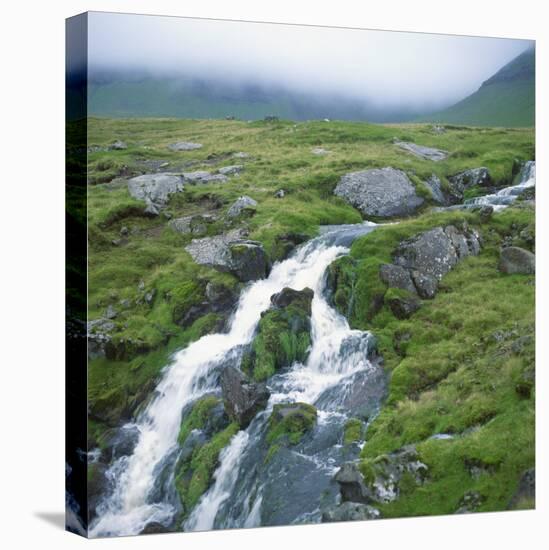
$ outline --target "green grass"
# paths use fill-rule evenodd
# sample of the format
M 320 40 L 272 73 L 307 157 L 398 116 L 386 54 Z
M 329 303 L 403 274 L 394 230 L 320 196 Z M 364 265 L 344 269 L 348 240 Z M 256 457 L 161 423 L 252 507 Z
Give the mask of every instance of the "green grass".
M 480 126 L 517 127 L 535 126 L 535 55 L 534 50 L 530 50 L 520 55 L 505 66 L 488 80 L 475 92 L 453 106 L 439 113 L 421 118 L 425 120 L 431 120 L 437 122 Z
M 381 507 L 385 517 L 449 513 L 456 511 L 460 500 L 467 491 L 478 491 L 482 497 L 481 511 L 505 509 L 524 470 L 534 465 L 534 303 L 535 295 L 534 276 L 501 274 L 497 268 L 499 246 L 505 237 L 520 246 L 528 247 L 520 235 L 525 227 L 533 231 L 534 212 L 530 209 L 510 208 L 483 225 L 474 214 L 456 213 L 424 216 L 396 225 L 382 227 L 355 242 L 350 253 L 355 262 L 354 306 L 351 321 L 352 326 L 371 329 L 378 337 L 380 351 L 391 374 L 389 397 L 379 415 L 369 426 L 363 451 L 363 471 L 367 472 L 368 461 L 409 444 L 416 444 L 422 461 L 429 467 L 428 481 L 423 485 L 408 484 L 399 500 Z M 481 254 L 461 261 L 441 282 L 438 294 L 408 320 L 397 320 L 385 305 L 373 315 L 369 309 L 375 295 L 383 296 L 386 290 L 378 275 L 380 264 L 390 260 L 390 253 L 402 239 L 434 226 L 448 223 L 461 224 L 464 220 L 480 229 L 485 241 Z M 469 464 L 479 464 L 487 471 L 477 479 L 471 476 L 468 469 Z M 433 440 L 428 438 L 439 433 L 455 434 L 452 440 Z
M 118 311 L 113 338 L 125 353 L 116 360 L 98 359 L 89 363 L 90 442 L 100 445 L 106 429 L 143 408 L 171 354 L 217 326 L 217 315 L 204 316 L 189 326 L 182 326 L 186 312 L 203 301 L 207 282 L 212 281 L 239 290 L 235 277 L 196 265 L 184 248 L 191 238 L 172 231 L 165 216 L 143 217 L 143 204 L 129 197 L 125 180 L 117 174 L 140 174 L 147 159 L 169 162 L 171 170 L 214 170 L 224 165 L 245 164 L 244 172 L 226 183 L 191 186 L 171 199 L 165 211 L 173 217 L 212 212 L 222 217 L 236 197 L 246 194 L 258 201 L 255 215 L 230 225 L 247 225 L 251 238 L 261 241 L 274 262 L 286 253 L 279 238 L 290 232 L 314 237 L 320 224 L 360 223 L 360 213 L 332 194 L 341 175 L 352 171 L 388 165 L 406 171 L 422 194 L 422 182 L 434 172 L 444 185 L 450 175 L 469 168 L 487 166 L 498 186 L 511 183 L 516 161 L 534 158 L 534 129 L 448 127 L 445 134 L 434 134 L 430 124 L 389 125 L 337 122 L 273 123 L 211 120 L 140 119 L 89 119 L 89 145 L 107 146 L 119 138 L 128 144 L 128 150 L 89 153 L 88 161 L 89 319 L 101 317 L 110 304 Z M 400 500 L 383 506 L 384 517 L 454 512 L 464 492 L 477 489 L 483 496 L 482 510 L 502 509 L 517 485 L 521 472 L 533 465 L 534 447 L 533 408 L 533 342 L 516 351 L 516 341 L 533 336 L 534 289 L 532 276 L 502 276 L 496 269 L 498 248 L 505 237 L 522 246 L 532 246 L 521 238 L 520 231 L 535 232 L 533 210 L 512 208 L 483 225 L 474 213 L 428 214 L 429 202 L 417 218 L 381 227 L 353 244 L 350 257 L 339 260 L 330 270 L 336 304 L 355 327 L 374 331 L 391 378 L 388 401 L 367 432 L 362 459 L 370 461 L 407 443 L 416 443 L 422 459 L 429 467 L 428 481 L 419 487 L 407 483 Z M 387 290 L 378 277 L 379 265 L 387 261 L 400 240 L 439 224 L 459 224 L 465 221 L 480 228 L 485 241 L 481 256 L 463 261 L 443 279 L 438 295 L 406 321 L 398 321 L 380 300 Z M 180 468 L 176 483 L 185 507 L 193 506 L 209 485 L 220 452 L 238 428 L 233 425 L 216 435 Z M 394 138 L 450 151 L 447 159 L 438 163 L 420 160 L 393 145 Z M 304 432 L 298 427 L 271 426 L 269 458 L 286 439 L 298 441 Z M 284 334 L 271 351 L 297 358 L 307 346 Z M 182 140 L 204 143 L 202 150 L 176 153 L 168 150 L 167 144 Z M 466 469 L 472 460 L 485 465 L 487 473 L 473 480 Z M 345 431 L 344 442 L 356 441 L 359 426 L 351 421 Z M 429 440 L 430 435 L 445 431 L 457 434 L 453 440 Z M 509 339 L 497 343 L 492 336 L 497 331 L 516 331 Z M 312 147 L 323 147 L 332 153 L 321 157 L 311 154 Z M 209 226 L 210 233 L 226 229 L 223 220 Z M 242 150 L 250 155 L 248 159 L 234 159 L 229 155 Z M 265 364 L 259 379 L 270 375 L 274 364 Z M 287 192 L 282 200 L 273 195 L 281 188 Z M 190 427 L 183 423 L 181 440 Z M 268 354 L 257 350 L 267 363 Z M 197 413 L 197 426 L 203 417 Z

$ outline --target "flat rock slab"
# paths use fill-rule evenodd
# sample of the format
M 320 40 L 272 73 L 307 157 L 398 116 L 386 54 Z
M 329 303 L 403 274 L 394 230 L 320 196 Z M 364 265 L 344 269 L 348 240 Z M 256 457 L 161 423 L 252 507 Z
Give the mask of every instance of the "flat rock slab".
M 386 167 L 381 169 L 373 169 L 350 173 L 343 176 L 335 189 L 334 194 L 341 197 L 357 209 L 365 216 L 392 217 L 412 214 L 425 201 L 417 195 L 415 188 L 405 173 L 391 167 Z
M 136 199 L 145 201 L 158 207 L 164 206 L 167 202 L 170 195 L 179 192 L 183 191 L 184 183 L 182 176 L 171 173 L 156 173 L 154 174 L 146 174 L 132 178 L 128 182 L 128 189 L 131 196 Z
M 412 154 L 417 157 L 435 162 L 441 161 L 447 158 L 449 153 L 446 151 L 434 148 L 418 145 L 412 142 L 408 142 L 396 141 L 395 144 L 398 147 Z
M 223 183 L 228 182 L 228 177 L 223 174 L 212 174 L 211 172 L 198 170 L 200 171 L 188 172 L 183 172 L 182 175 L 184 181 L 193 184 L 205 184 L 214 182 Z
M 254 210 L 258 203 L 255 200 L 248 196 L 241 196 L 232 204 L 227 213 L 227 216 L 231 218 L 238 217 L 246 211 Z
M 171 143 L 173 144 L 167 145 L 169 149 L 176 152 L 183 151 L 189 151 L 199 149 L 203 147 L 203 145 L 199 143 L 180 141 L 182 142 Z

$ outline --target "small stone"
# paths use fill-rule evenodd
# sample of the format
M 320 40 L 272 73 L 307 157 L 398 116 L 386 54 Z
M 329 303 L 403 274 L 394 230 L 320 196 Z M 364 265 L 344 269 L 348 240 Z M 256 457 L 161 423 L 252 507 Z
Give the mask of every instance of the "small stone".
M 494 210 L 493 206 L 487 205 L 481 207 L 479 211 L 479 215 L 481 223 L 488 223 L 491 218 L 493 214 Z
M 116 140 L 109 148 L 109 149 L 114 150 L 123 150 L 127 149 L 127 144 L 124 142 L 120 140 Z
M 241 196 L 232 204 L 227 213 L 227 217 L 234 218 L 246 213 L 252 214 L 255 210 L 255 207 L 259 204 L 255 200 L 248 196 Z
M 281 199 L 285 197 L 285 191 L 282 189 L 279 190 L 274 194 L 275 198 Z
M 109 305 L 105 313 L 105 317 L 108 319 L 112 319 L 116 318 L 118 313 L 117 312 L 113 306 L 114 305 Z
M 229 166 L 226 166 L 221 168 L 217 171 L 221 174 L 229 176 L 230 175 L 238 175 L 244 169 L 244 165 L 233 165 Z
M 120 235 L 123 236 L 127 236 L 129 233 L 128 227 L 124 226 L 120 229 Z

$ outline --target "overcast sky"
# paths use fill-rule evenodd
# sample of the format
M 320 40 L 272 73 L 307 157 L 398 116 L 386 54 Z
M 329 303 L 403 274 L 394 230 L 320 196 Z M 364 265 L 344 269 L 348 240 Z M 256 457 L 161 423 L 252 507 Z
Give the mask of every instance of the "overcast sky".
M 234 81 L 255 82 L 267 85 L 274 83 L 301 91 L 336 93 L 366 100 L 385 107 L 445 106 L 463 98 L 477 89 L 481 83 L 509 61 L 534 44 L 529 41 L 521 40 L 362 30 L 235 22 L 121 14 L 91 13 L 89 20 L 89 59 L 91 67 L 137 69 L 169 74 L 229 78 Z

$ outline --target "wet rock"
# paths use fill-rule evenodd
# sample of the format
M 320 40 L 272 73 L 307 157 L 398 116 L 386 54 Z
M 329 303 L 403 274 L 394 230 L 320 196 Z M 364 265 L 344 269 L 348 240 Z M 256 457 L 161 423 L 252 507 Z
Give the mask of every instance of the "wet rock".
M 126 425 L 119 429 L 110 430 L 105 442 L 104 453 L 108 458 L 109 463 L 110 462 L 124 456 L 128 456 L 132 454 L 139 439 L 140 432 L 137 425 L 129 424 L 131 425 Z
M 535 469 L 533 468 L 524 472 L 521 478 L 517 489 L 510 501 L 507 508 L 510 509 L 518 509 L 533 508 L 535 504 L 536 491 L 535 474 Z
M 276 239 L 277 251 L 274 259 L 286 259 L 295 248 L 299 245 L 307 241 L 309 238 L 308 236 L 303 234 L 290 232 L 277 236 Z
M 249 215 L 255 213 L 255 207 L 259 204 L 255 200 L 248 196 L 241 196 L 232 204 L 227 213 L 228 218 L 234 218 L 245 214 Z
M 278 293 L 271 296 L 271 303 L 273 307 L 280 308 L 286 308 L 292 305 L 302 309 L 307 315 L 311 316 L 311 306 L 314 293 L 310 288 L 306 288 L 300 291 L 295 290 L 291 288 L 286 287 Z
M 421 307 L 421 301 L 416 296 L 410 295 L 412 296 L 392 297 L 386 300 L 395 317 L 399 319 L 407 319 Z
M 342 198 L 357 209 L 366 217 L 374 216 L 381 217 L 391 217 L 411 214 L 425 201 L 417 195 L 415 188 L 405 173 L 390 167 L 379 169 L 373 169 L 350 173 L 342 177 L 333 194 Z
M 394 142 L 396 146 L 412 154 L 417 157 L 435 162 L 442 161 L 448 157 L 448 152 L 439 149 L 422 146 L 409 142 L 403 142 L 398 140 Z
M 283 403 L 275 404 L 269 420 L 269 428 L 267 434 L 267 439 L 270 443 L 295 445 L 299 443 L 306 432 L 310 431 L 316 423 L 317 417 L 317 411 L 315 407 L 309 404 L 297 402 L 298 403 Z
M 87 490 L 88 508 L 89 520 L 93 519 L 97 514 L 97 507 L 103 497 L 109 488 L 109 482 L 106 475 L 108 468 L 106 464 L 100 462 L 96 462 L 88 465 L 87 480 Z
M 223 175 L 228 176 L 237 175 L 241 173 L 245 166 L 241 165 L 229 165 L 231 166 L 227 166 L 219 168 L 218 172 Z
M 324 523 L 348 521 L 361 521 L 375 519 L 379 519 L 381 515 L 379 510 L 366 504 L 347 501 L 338 506 L 335 505 L 327 509 L 323 512 L 321 521 Z
M 260 243 L 256 241 L 244 240 L 229 243 L 229 250 L 231 257 L 231 270 L 237 277 L 240 281 L 245 282 L 266 278 L 269 270 L 269 261 L 266 253 Z
M 203 147 L 203 145 L 199 143 L 180 141 L 182 142 L 171 143 L 173 144 L 168 145 L 168 148 L 173 151 L 189 151 L 199 149 Z
M 513 246 L 510 246 L 501 250 L 498 268 L 502 273 L 511 274 L 535 274 L 535 255 L 532 253 L 522 248 Z
M 270 394 L 264 383 L 254 383 L 241 371 L 233 366 L 228 366 L 221 372 L 221 382 L 222 394 L 226 411 L 229 417 L 237 422 L 242 429 L 246 428 L 256 415 L 260 411 L 266 407 Z
M 138 200 L 142 200 L 146 202 L 146 213 L 153 215 L 158 215 L 160 209 L 166 205 L 169 199 L 170 195 L 183 191 L 184 187 L 183 178 L 179 175 L 167 173 L 158 173 L 156 174 L 147 174 L 131 178 L 128 182 L 128 189 L 131 196 Z
M 469 169 L 454 175 L 448 177 L 448 182 L 450 186 L 453 197 L 453 203 L 460 202 L 463 200 L 464 191 L 474 186 L 488 187 L 493 183 L 488 168 L 484 167 L 478 167 L 480 168 Z
M 349 462 L 343 464 L 333 479 L 339 484 L 342 501 L 347 502 L 370 504 L 374 501 L 372 493 L 364 482 L 364 479 L 356 463 Z
M 139 534 L 141 535 L 154 534 L 160 534 L 164 533 L 169 532 L 169 529 L 161 523 L 157 522 L 149 522 L 143 529 Z
M 410 275 L 410 272 L 401 266 L 393 264 L 382 264 L 380 267 L 380 278 L 387 286 L 406 290 L 415 294 L 416 289 Z

